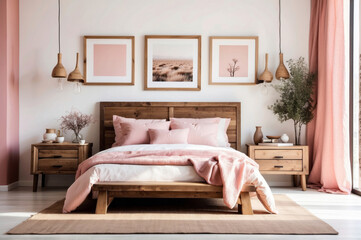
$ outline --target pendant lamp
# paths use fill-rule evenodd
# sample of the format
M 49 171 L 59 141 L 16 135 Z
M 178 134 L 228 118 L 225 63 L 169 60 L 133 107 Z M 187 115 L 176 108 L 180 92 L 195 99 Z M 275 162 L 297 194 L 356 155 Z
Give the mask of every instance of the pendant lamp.
M 62 57 L 61 50 L 60 45 L 61 47 L 60 36 L 60 0 L 58 0 L 58 46 L 57 63 L 55 67 L 53 68 L 52 73 L 52 77 L 58 79 L 58 85 L 60 90 L 64 89 L 63 88 L 63 79 L 67 77 L 67 74 L 65 69 L 63 65 L 62 64 Z
M 74 82 L 74 90 L 77 94 L 78 93 L 81 91 L 81 84 L 84 83 L 84 79 L 82 75 L 78 66 L 79 57 L 79 53 L 77 53 L 76 56 L 76 64 L 75 68 L 69 75 L 67 79 L 67 81 Z
M 276 71 L 275 75 L 278 80 L 284 79 L 288 79 L 290 76 L 288 71 L 284 64 L 283 59 L 283 54 L 281 50 L 281 0 L 279 0 L 279 61 L 280 59 L 279 65 Z
M 268 53 L 266 53 L 265 56 L 265 68 L 262 74 L 260 75 L 258 79 L 259 81 L 263 81 L 264 83 L 269 82 L 271 82 L 273 79 L 273 75 L 268 69 Z

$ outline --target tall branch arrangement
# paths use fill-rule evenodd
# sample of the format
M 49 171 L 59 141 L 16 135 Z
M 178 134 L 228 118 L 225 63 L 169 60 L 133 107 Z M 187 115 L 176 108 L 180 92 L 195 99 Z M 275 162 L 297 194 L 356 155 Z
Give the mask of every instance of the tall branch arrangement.
M 290 71 L 290 78 L 287 80 L 281 80 L 281 84 L 272 86 L 280 93 L 280 98 L 272 105 L 268 107 L 274 114 L 278 116 L 279 121 L 282 122 L 289 120 L 293 120 L 294 124 L 295 138 L 295 144 L 299 146 L 302 126 L 308 123 L 313 119 L 315 106 L 313 99 L 313 92 L 316 76 L 314 73 L 310 73 L 303 57 L 296 60 L 289 60 L 287 61 Z
M 65 115 L 60 118 L 61 122 L 60 126 L 63 131 L 65 132 L 68 130 L 74 131 L 75 135 L 79 135 L 80 131 L 84 128 L 95 122 L 95 121 L 92 115 L 82 114 L 81 112 L 72 110 L 69 114 Z

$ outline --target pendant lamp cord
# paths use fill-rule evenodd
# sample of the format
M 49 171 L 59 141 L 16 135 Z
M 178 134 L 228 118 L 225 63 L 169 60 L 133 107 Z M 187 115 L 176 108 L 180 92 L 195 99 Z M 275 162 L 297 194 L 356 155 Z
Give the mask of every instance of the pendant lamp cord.
M 282 53 L 281 48 L 281 0 L 279 0 L 279 49 L 280 53 Z
M 59 47 L 58 45 L 59 51 L 59 53 L 61 53 L 60 44 L 61 46 L 60 41 L 60 12 L 61 14 L 60 10 L 61 12 L 60 7 L 60 0 L 58 0 L 58 41 Z

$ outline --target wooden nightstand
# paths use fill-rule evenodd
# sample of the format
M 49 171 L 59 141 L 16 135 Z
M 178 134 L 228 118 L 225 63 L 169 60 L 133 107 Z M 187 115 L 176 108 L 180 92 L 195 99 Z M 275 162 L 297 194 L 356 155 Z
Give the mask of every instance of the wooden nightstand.
M 247 153 L 249 157 L 253 159 L 258 163 L 261 174 L 283 174 L 294 175 L 294 185 L 297 186 L 298 184 L 298 176 L 301 175 L 301 186 L 303 191 L 307 190 L 306 189 L 306 177 L 309 173 L 308 146 L 289 146 L 285 147 L 271 146 L 267 146 L 251 145 L 247 144 Z
M 69 143 L 65 142 L 63 143 L 45 143 L 33 144 L 31 147 L 32 152 L 31 161 L 31 174 L 35 176 L 33 176 L 33 192 L 37 192 L 38 179 L 38 175 L 42 173 L 42 186 L 44 186 L 44 182 L 45 174 L 75 174 L 78 166 L 80 163 L 88 158 L 92 155 L 92 143 L 79 144 L 77 143 Z

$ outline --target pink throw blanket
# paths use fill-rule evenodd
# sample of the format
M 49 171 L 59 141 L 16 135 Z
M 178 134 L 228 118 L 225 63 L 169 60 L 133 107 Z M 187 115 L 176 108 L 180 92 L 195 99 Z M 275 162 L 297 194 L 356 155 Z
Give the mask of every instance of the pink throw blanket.
M 92 167 L 99 164 L 124 164 L 147 165 L 193 165 L 194 169 L 198 175 L 205 179 L 207 183 L 214 185 L 223 186 L 223 198 L 224 202 L 230 209 L 236 205 L 238 197 L 242 188 L 246 184 L 251 184 L 255 185 L 258 197 L 267 210 L 272 213 L 277 213 L 274 202 L 273 196 L 267 184 L 259 172 L 257 163 L 242 153 L 225 149 L 221 151 L 204 150 L 171 150 L 149 151 L 106 152 L 97 154 L 83 162 L 79 166 L 76 175 L 76 180 L 70 187 L 67 192 L 63 210 L 64 213 L 68 213 L 76 209 L 85 199 L 90 192 L 93 184 L 100 180 L 99 174 L 93 171 L 86 171 Z

